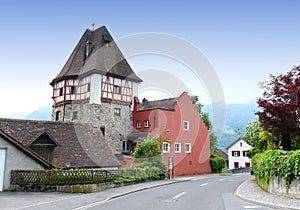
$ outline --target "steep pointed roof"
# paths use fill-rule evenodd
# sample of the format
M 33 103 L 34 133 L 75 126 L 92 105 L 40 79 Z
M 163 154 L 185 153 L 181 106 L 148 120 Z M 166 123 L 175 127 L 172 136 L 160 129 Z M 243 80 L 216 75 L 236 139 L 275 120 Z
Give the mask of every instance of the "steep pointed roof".
M 103 26 L 93 31 L 88 29 L 86 30 L 74 49 L 63 68 L 56 78 L 52 80 L 51 85 L 62 80 L 69 78 L 76 78 L 79 76 L 83 76 L 95 73 L 105 74 L 117 77 L 123 79 L 125 78 L 132 81 L 139 82 L 143 82 L 134 72 L 124 57 L 122 53 L 114 41 L 112 37 L 105 26 Z

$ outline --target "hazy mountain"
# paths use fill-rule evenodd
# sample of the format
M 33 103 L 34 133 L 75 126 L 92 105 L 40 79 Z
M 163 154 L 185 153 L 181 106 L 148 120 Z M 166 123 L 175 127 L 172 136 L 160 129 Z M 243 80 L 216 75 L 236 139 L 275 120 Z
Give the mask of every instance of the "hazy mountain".
M 39 110 L 34 111 L 29 115 L 25 117 L 25 119 L 34 120 L 51 120 L 52 118 L 52 107 L 43 107 L 41 108 L 37 109 Z
M 219 146 L 223 151 L 227 153 L 227 149 L 226 148 L 233 142 L 239 138 L 239 136 L 235 134 L 235 130 L 241 129 L 242 134 L 244 133 L 245 129 L 245 127 L 252 121 L 256 121 L 257 117 L 254 113 L 258 111 L 257 105 L 254 101 L 246 104 L 226 104 L 225 107 L 225 127 L 222 134 L 221 138 L 219 140 Z M 212 107 L 211 105 L 203 108 L 203 112 L 208 112 L 210 116 L 212 116 L 211 109 L 212 111 Z M 219 131 L 214 131 L 217 132 L 221 132 Z

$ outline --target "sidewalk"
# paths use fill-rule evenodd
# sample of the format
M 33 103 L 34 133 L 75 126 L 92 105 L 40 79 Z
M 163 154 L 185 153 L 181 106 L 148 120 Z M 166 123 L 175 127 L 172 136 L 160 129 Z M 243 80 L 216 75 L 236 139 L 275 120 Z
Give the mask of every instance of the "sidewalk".
M 300 209 L 300 200 L 286 197 L 278 196 L 271 194 L 263 190 L 257 185 L 256 181 L 253 178 L 246 181 L 238 187 L 235 193 L 237 197 L 238 197 L 246 201 L 254 203 L 263 205 L 274 208 L 293 209 Z

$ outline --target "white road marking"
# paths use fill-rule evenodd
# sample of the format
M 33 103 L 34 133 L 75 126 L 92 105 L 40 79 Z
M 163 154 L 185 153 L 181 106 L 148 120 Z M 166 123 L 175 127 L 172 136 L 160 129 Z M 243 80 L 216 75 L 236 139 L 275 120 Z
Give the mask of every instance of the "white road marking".
M 200 177 L 198 178 L 193 178 L 192 181 L 195 181 L 205 179 L 209 177 Z
M 185 194 L 187 193 L 185 192 L 183 192 L 173 197 L 173 199 L 176 199 L 180 197 Z
M 207 185 L 209 183 L 203 183 L 205 184 L 201 184 L 200 187 Z
M 258 206 L 243 206 L 246 210 L 253 209 L 261 208 Z
M 221 181 L 225 180 L 225 178 L 224 178 L 220 179 L 218 180 Z

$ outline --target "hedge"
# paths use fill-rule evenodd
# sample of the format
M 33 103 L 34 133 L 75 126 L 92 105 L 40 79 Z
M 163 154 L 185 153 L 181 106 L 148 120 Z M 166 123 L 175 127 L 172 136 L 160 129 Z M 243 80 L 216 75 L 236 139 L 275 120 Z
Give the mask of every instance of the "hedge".
M 287 152 L 282 150 L 267 150 L 267 151 L 255 155 L 252 159 L 252 168 L 255 176 L 258 183 L 264 190 L 268 190 L 269 183 L 271 179 L 275 177 L 284 178 L 286 181 L 286 189 L 288 190 L 292 180 L 300 178 L 300 150 L 292 151 Z

